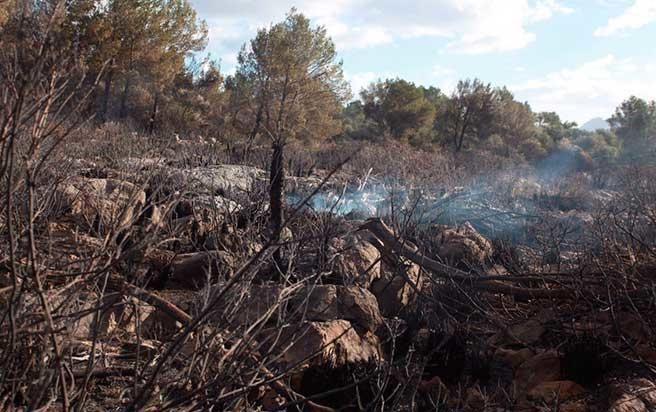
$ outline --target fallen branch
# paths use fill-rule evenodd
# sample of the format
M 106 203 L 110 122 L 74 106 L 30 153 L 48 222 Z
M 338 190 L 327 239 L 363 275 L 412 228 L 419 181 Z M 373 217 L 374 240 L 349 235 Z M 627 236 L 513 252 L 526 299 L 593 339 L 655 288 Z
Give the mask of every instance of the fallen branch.
M 472 287 L 494 293 L 510 295 L 522 299 L 533 299 L 537 298 L 550 299 L 565 299 L 574 298 L 575 294 L 571 290 L 563 289 L 545 289 L 516 287 L 499 281 L 490 280 L 484 276 L 469 273 L 436 261 L 425 256 L 404 242 L 379 218 L 373 218 L 366 221 L 358 230 L 367 230 L 379 240 L 383 247 L 382 253 L 393 252 L 417 264 L 429 272 L 438 277 L 464 283 L 470 283 Z

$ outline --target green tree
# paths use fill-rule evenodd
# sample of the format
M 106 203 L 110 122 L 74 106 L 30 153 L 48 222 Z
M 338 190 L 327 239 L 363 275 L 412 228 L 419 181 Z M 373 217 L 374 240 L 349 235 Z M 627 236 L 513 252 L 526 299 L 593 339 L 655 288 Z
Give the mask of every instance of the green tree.
M 571 138 L 576 129 L 577 125 L 575 122 L 562 122 L 559 115 L 554 112 L 541 112 L 536 115 L 536 125 L 549 136 L 549 139 L 555 144 L 559 143 L 562 139 Z
M 150 91 L 153 98 L 153 113 L 156 113 L 160 93 L 164 90 L 185 67 L 185 59 L 193 52 L 203 50 L 207 39 L 207 29 L 205 23 L 197 18 L 196 13 L 187 0 L 110 0 L 106 2 L 96 1 L 93 11 L 97 16 L 86 40 L 91 51 L 89 59 L 91 68 L 97 68 L 110 61 L 104 77 L 105 84 L 102 102 L 99 109 L 99 117 L 104 120 L 109 104 L 113 82 L 117 79 L 122 80 L 123 84 L 120 94 L 119 117 L 127 116 L 130 92 L 136 81 L 140 80 L 150 84 Z
M 649 102 L 634 96 L 626 100 L 616 109 L 615 113 L 608 121 L 612 129 L 623 142 L 628 147 L 639 145 L 644 143 L 655 135 L 656 127 L 656 105 L 655 101 Z
M 248 87 L 257 107 L 254 113 L 253 128 L 249 137 L 253 139 L 261 133 L 271 139 L 273 151 L 270 172 L 270 208 L 272 237 L 276 240 L 282 228 L 283 215 L 284 165 L 284 148 L 289 139 L 298 139 L 309 141 L 331 137 L 339 133 L 341 105 L 349 98 L 349 88 L 343 77 L 342 63 L 338 61 L 334 44 L 322 26 L 313 28 L 306 17 L 292 9 L 284 21 L 268 28 L 259 30 L 255 38 L 241 49 L 236 77 Z
M 495 101 L 498 92 L 492 88 L 490 84 L 486 84 L 477 79 L 471 80 L 460 81 L 441 113 L 438 120 L 441 133 L 452 146 L 455 152 L 461 151 L 467 141 L 484 139 L 493 133 L 493 125 Z
M 594 132 L 583 132 L 573 140 L 573 143 L 578 146 L 590 155 L 595 162 L 599 164 L 606 164 L 616 159 L 620 152 L 621 145 L 617 136 L 613 131 L 607 130 L 598 130 Z
M 413 83 L 397 78 L 373 83 L 366 89 L 362 91 L 361 96 L 364 105 L 363 109 L 366 117 L 377 123 L 381 128 L 389 133 L 395 138 L 411 139 L 431 130 L 435 118 L 436 110 L 434 105 L 426 98 L 424 89 L 417 87 Z
M 533 159 L 546 153 L 547 147 L 538 137 L 538 129 L 536 126 L 535 116 L 530 107 L 527 103 L 518 102 L 512 93 L 504 87 L 496 89 L 496 94 L 494 102 L 494 116 L 493 125 L 494 133 L 500 138 L 507 149 L 508 153 L 513 152 L 517 152 L 527 159 Z

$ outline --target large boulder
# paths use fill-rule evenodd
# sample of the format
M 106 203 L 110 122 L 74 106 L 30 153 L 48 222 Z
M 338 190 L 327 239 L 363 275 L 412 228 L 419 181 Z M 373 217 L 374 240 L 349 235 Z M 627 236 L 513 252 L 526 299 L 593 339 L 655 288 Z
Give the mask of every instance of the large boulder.
M 467 222 L 457 227 L 436 226 L 438 232 L 435 239 L 437 255 L 448 264 L 464 268 L 479 267 L 485 266 L 489 261 L 493 251 L 492 243 L 478 232 L 470 223 Z
M 344 239 L 342 238 L 335 238 L 331 240 L 330 247 L 330 251 L 333 258 L 333 273 L 340 281 L 343 285 L 357 285 L 368 289 L 374 280 L 380 277 L 380 261 L 381 255 L 377 248 L 360 236 L 350 236 Z
M 307 322 L 285 326 L 280 330 L 273 331 L 271 338 L 276 344 L 271 351 L 281 354 L 279 360 L 283 369 L 299 366 L 316 366 L 339 367 L 351 364 L 360 364 L 379 361 L 383 358 L 379 338 L 371 332 L 358 332 L 348 320 L 332 320 L 325 322 Z
M 132 183 L 115 179 L 81 178 L 74 178 L 63 183 L 57 190 L 58 196 L 65 210 L 71 214 L 78 223 L 88 226 L 97 227 L 97 226 L 110 227 L 121 229 L 131 225 L 135 221 L 146 201 L 146 194 L 142 188 Z
M 292 300 L 292 307 L 296 309 L 296 314 L 300 316 L 305 320 L 318 321 L 329 321 L 341 319 L 348 320 L 354 325 L 366 331 L 375 332 L 383 322 L 375 296 L 367 290 L 356 286 L 319 285 L 302 290 Z
M 381 276 L 373 282 L 371 289 L 377 299 L 380 309 L 384 316 L 389 317 L 396 317 L 402 310 L 410 305 L 415 301 L 419 291 L 423 290 L 423 279 L 421 275 L 421 268 L 416 264 L 402 258 L 395 263 L 391 263 L 386 260 L 383 261 L 381 272 Z

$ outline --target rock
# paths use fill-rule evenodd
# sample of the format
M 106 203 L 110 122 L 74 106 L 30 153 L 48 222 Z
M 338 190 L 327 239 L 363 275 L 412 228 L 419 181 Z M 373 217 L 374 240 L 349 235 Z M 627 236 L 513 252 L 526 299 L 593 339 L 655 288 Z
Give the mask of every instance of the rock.
M 347 320 L 366 331 L 374 332 L 382 325 L 383 321 L 375 296 L 365 289 L 356 286 L 318 285 L 302 291 L 292 299 L 292 306 L 303 316 L 304 320 L 317 321 L 329 321 L 341 319 Z
M 532 319 L 519 324 L 514 325 L 509 328 L 511 334 L 525 344 L 530 346 L 534 344 L 539 341 L 542 336 L 546 331 L 546 327 L 537 319 Z
M 214 196 L 204 195 L 199 195 L 194 197 L 182 199 L 176 203 L 175 207 L 172 212 L 172 217 L 171 226 L 175 227 L 177 221 L 189 220 L 198 226 L 196 230 L 203 233 L 211 233 L 219 229 L 226 219 L 232 216 L 235 221 L 238 213 L 242 211 L 242 206 L 238 203 L 225 197 L 218 195 Z
M 239 165 L 217 165 L 217 166 L 186 169 L 177 169 L 170 174 L 168 180 L 176 187 L 187 190 L 195 188 L 212 194 L 216 194 L 234 192 L 250 192 L 258 181 L 265 181 L 267 174 L 264 170 L 249 166 Z
M 626 383 L 610 385 L 610 401 L 609 412 L 650 412 L 656 409 L 656 384 L 648 379 L 640 378 Z
M 119 160 L 118 164 L 121 170 L 125 170 L 129 172 L 139 172 L 165 166 L 167 162 L 166 158 L 161 157 L 147 158 L 133 157 L 130 157 Z
M 98 321 L 96 318 L 96 313 L 92 311 L 86 315 L 72 321 L 65 322 L 65 327 L 71 337 L 79 339 L 87 339 L 91 340 L 96 335 L 101 338 L 106 336 L 116 331 L 118 325 L 116 311 L 111 309 L 100 310 Z M 98 303 L 93 296 L 87 295 L 75 302 L 76 303 L 68 302 L 63 305 L 70 305 L 66 311 L 72 310 L 76 313 L 92 310 Z M 110 300 L 105 300 L 102 304 L 111 304 Z
M 216 195 L 214 196 L 200 196 L 196 197 L 191 200 L 193 213 L 197 216 L 202 215 L 214 216 L 219 215 L 223 216 L 234 215 L 242 210 L 242 206 L 236 202 L 220 195 Z
M 648 324 L 639 315 L 628 312 L 621 312 L 617 314 L 617 323 L 620 334 L 633 342 L 640 343 L 651 342 L 653 334 Z
M 515 350 L 498 348 L 493 355 L 489 367 L 489 373 L 498 384 L 499 385 L 505 387 L 511 387 L 513 383 L 515 373 L 519 365 L 533 356 L 533 352 L 529 349 Z
M 261 319 L 271 311 L 269 320 L 277 320 L 279 315 L 286 312 L 286 302 L 292 292 L 289 288 L 285 288 L 280 284 L 275 282 L 260 284 L 245 284 L 237 285 L 230 289 L 211 318 L 217 324 L 227 321 L 232 327 L 246 326 L 250 326 Z M 211 293 L 215 293 L 222 289 L 225 285 L 223 282 L 212 286 Z M 200 292 L 198 301 L 205 297 L 204 292 Z
M 299 325 L 295 324 L 285 326 L 281 330 L 277 329 L 271 332 L 272 338 L 276 343 L 273 350 L 281 354 L 280 360 L 283 368 L 288 368 L 299 365 L 306 365 L 334 367 L 381 361 L 382 355 L 379 339 L 371 332 L 357 332 L 348 320 L 333 320 L 325 322 L 305 322 Z
M 559 412 L 586 412 L 591 411 L 584 400 L 578 400 L 566 402 L 560 406 Z
M 377 299 L 380 309 L 384 316 L 389 317 L 397 316 L 402 310 L 412 304 L 417 296 L 417 290 L 421 291 L 423 288 L 423 280 L 420 267 L 416 264 L 402 258 L 394 265 L 386 261 L 383 261 L 380 278 L 375 280 L 372 285 L 371 289 Z M 416 286 L 414 287 L 407 281 L 409 280 Z
M 64 207 L 68 210 L 78 223 L 90 227 L 95 227 L 99 225 L 113 227 L 120 229 L 131 225 L 138 216 L 146 200 L 146 194 L 141 188 L 131 183 L 114 179 L 74 178 L 61 185 L 57 190 L 58 196 Z
M 214 283 L 219 280 L 231 277 L 236 264 L 233 258 L 229 253 L 222 251 L 213 251 L 211 252 L 201 252 L 182 255 L 178 256 L 173 265 L 173 271 L 169 280 L 171 288 L 179 287 L 185 289 L 200 289 L 208 283 Z
M 546 351 L 531 358 L 522 363 L 518 368 L 515 374 L 515 384 L 520 393 L 524 393 L 532 389 L 543 382 L 558 381 L 561 375 L 561 367 L 559 354 L 553 351 Z
M 83 261 L 102 252 L 103 248 L 103 240 L 89 235 L 80 230 L 75 222 L 65 219 L 64 221 L 48 222 L 48 240 L 50 247 L 62 257 L 58 264 L 69 265 L 76 261 L 83 259 Z M 63 257 L 67 254 L 69 259 Z
M 490 259 L 493 250 L 491 242 L 477 232 L 470 223 L 467 222 L 455 228 L 449 227 L 437 227 L 438 231 L 436 242 L 438 256 L 450 265 L 466 268 L 475 267 L 482 267 L 486 265 Z
M 559 403 L 580 396 L 585 393 L 585 389 L 578 384 L 572 381 L 551 381 L 539 384 L 529 391 L 528 396 L 529 400 L 540 403 L 553 404 L 557 401 Z
M 148 339 L 167 340 L 171 338 L 182 326 L 182 324 L 160 310 L 152 310 L 142 323 L 141 327 L 142 335 Z
M 646 362 L 652 365 L 656 365 L 656 349 L 651 346 L 652 345 L 646 344 L 640 344 L 635 347 L 637 353 L 640 357 L 642 361 Z
M 487 403 L 485 397 L 481 391 L 480 387 L 471 387 L 466 390 L 465 403 L 465 411 L 481 411 L 485 409 Z
M 357 285 L 368 289 L 374 280 L 380 277 L 380 254 L 377 248 L 370 243 L 359 236 L 351 236 L 344 240 L 335 238 L 331 241 L 330 250 L 333 255 L 333 272 L 341 281 L 345 285 Z
M 113 295 L 101 297 L 93 291 L 84 291 L 70 295 L 61 295 L 51 292 L 46 294 L 57 330 L 66 331 L 57 336 L 69 339 L 91 340 L 96 334 L 100 339 L 116 332 L 123 331 L 125 326 L 129 326 L 128 317 L 124 313 L 132 310 L 133 307 L 125 308 L 125 303 L 130 302 L 129 298 Z M 37 296 L 30 296 L 24 298 L 28 304 L 35 304 L 39 305 Z M 95 308 L 101 308 L 97 313 Z
M 172 265 L 176 261 L 176 256 L 175 252 L 169 250 L 161 249 L 150 249 L 144 254 L 143 261 L 153 272 L 158 273 L 165 273 L 170 270 Z
M 640 398 L 630 394 L 625 393 L 616 398 L 609 406 L 608 412 L 652 412 L 647 406 Z
M 165 312 L 157 307 L 146 305 L 142 303 L 140 309 L 141 316 L 143 320 L 140 325 L 140 329 L 143 336 L 149 339 L 161 340 L 166 341 L 181 329 L 183 325 Z M 193 313 L 190 311 L 196 300 L 196 293 L 184 290 L 177 290 L 173 291 L 161 291 L 157 293 L 161 298 L 175 305 L 182 310 L 188 313 Z
M 535 355 L 531 349 L 525 348 L 517 350 L 498 348 L 495 352 L 493 356 L 495 360 L 499 362 L 510 366 L 515 371 L 521 364 L 529 359 Z

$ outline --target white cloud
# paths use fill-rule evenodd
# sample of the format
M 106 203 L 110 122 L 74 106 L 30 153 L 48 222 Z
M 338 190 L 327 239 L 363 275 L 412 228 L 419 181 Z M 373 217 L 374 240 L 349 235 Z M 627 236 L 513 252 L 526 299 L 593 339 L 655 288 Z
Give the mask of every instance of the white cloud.
M 545 0 L 530 4 L 526 1 L 520 0 L 510 0 L 503 2 L 496 1 L 482 2 L 475 0 L 461 0 L 461 2 L 470 3 L 468 10 L 476 16 L 471 20 L 472 26 L 467 28 L 458 39 L 448 44 L 447 49 L 452 52 L 468 54 L 478 54 L 492 52 L 499 52 L 524 48 L 535 40 L 536 36 L 527 30 L 527 25 L 550 19 L 557 13 L 566 14 L 572 13 L 572 9 L 563 6 L 555 0 Z
M 528 29 L 531 24 L 549 19 L 555 15 L 568 13 L 572 10 L 563 6 L 560 0 L 410 0 L 402 3 L 397 0 L 334 0 L 330 2 L 318 2 L 314 0 L 269 0 L 265 1 L 247 0 L 234 0 L 230 2 L 218 2 L 214 0 L 192 0 L 202 18 L 207 19 L 210 26 L 210 43 L 213 48 L 237 48 L 254 34 L 255 28 L 266 26 L 273 22 L 280 21 L 293 5 L 317 23 L 325 25 L 339 49 L 360 48 L 375 46 L 392 42 L 397 39 L 425 37 L 440 37 L 450 40 L 445 50 L 449 52 L 473 54 L 511 50 L 525 47 L 536 38 Z
M 611 19 L 603 26 L 595 30 L 594 35 L 600 37 L 606 37 L 624 33 L 633 29 L 638 29 L 646 25 L 656 21 L 656 0 L 635 0 L 633 4 L 620 15 Z
M 601 58 L 584 63 L 576 67 L 563 69 L 529 81 L 509 87 L 519 99 L 529 101 L 534 111 L 557 111 L 565 120 L 574 120 L 581 123 L 595 117 L 609 117 L 617 106 L 629 96 L 634 95 L 647 99 L 656 99 L 656 79 L 653 75 L 653 69 L 656 62 L 640 62 L 633 59 L 620 59 L 612 54 Z

